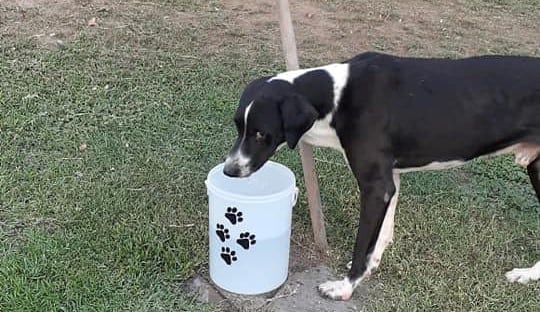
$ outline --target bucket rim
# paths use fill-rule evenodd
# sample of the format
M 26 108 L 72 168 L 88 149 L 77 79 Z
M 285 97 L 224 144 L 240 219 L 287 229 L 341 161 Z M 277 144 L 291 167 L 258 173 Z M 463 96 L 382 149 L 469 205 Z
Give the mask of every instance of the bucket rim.
M 222 196 L 233 199 L 246 202 L 266 202 L 270 200 L 280 199 L 286 196 L 297 193 L 296 178 L 293 172 L 286 166 L 282 164 L 272 161 L 267 161 L 264 166 L 268 165 L 281 168 L 290 178 L 292 182 L 290 186 L 281 191 L 272 194 L 259 196 L 255 195 L 241 195 L 222 190 L 214 185 L 210 182 L 210 177 L 217 172 L 222 171 L 225 163 L 221 163 L 212 168 L 209 172 L 205 181 L 206 186 L 208 191 L 219 194 Z

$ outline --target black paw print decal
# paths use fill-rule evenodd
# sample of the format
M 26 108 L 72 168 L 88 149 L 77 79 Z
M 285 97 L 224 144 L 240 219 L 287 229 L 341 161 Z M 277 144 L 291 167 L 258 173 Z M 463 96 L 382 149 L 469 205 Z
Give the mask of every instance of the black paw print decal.
M 238 211 L 236 207 L 228 207 L 227 210 L 226 214 L 225 212 L 225 216 L 234 226 L 237 222 L 239 223 L 243 221 L 242 214 L 243 216 L 242 212 Z
M 233 249 L 232 252 L 229 247 L 222 247 L 221 258 L 228 264 L 226 265 L 230 265 L 233 263 L 231 262 L 237 261 L 236 253 Z
M 249 231 L 244 233 L 241 233 L 239 238 L 236 242 L 240 245 L 245 249 L 249 249 L 250 246 L 255 244 L 256 242 L 255 237 L 257 237 L 253 234 L 250 235 Z
M 229 231 L 228 229 L 224 228 L 224 225 L 218 223 L 216 233 L 221 241 L 224 242 L 225 242 L 225 240 L 230 238 Z

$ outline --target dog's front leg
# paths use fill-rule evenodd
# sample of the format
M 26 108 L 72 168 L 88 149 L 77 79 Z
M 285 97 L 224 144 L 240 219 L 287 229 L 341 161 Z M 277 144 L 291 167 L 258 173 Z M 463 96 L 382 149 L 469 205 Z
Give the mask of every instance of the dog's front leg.
M 396 187 L 393 180 L 392 166 L 384 162 L 371 162 L 362 164 L 361 167 L 352 165 L 352 169 L 357 179 L 361 195 L 361 212 L 357 236 L 353 254 L 352 265 L 347 277 L 340 281 L 331 281 L 324 283 L 319 286 L 319 290 L 323 295 L 336 300 L 349 300 L 356 286 L 366 277 L 371 273 L 369 270 L 368 265 L 370 258 L 374 251 L 387 209 L 396 191 Z

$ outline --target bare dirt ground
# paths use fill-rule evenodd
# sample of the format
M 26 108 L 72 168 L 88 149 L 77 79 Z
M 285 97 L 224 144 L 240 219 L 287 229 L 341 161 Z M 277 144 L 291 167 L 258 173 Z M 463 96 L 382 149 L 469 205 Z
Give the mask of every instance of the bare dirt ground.
M 304 64 L 323 63 L 344 59 L 366 50 L 376 50 L 404 55 L 454 57 L 490 53 L 539 54 L 540 26 L 527 18 L 539 14 L 538 6 L 528 5 L 521 7 L 498 5 L 494 2 L 478 0 L 471 1 L 461 0 L 449 2 L 442 5 L 438 1 L 423 0 L 401 1 L 345 0 L 335 1 L 313 0 L 291 1 L 291 10 L 295 26 L 299 54 Z M 206 30 L 206 35 L 197 38 L 207 54 L 216 54 L 227 48 L 246 50 L 268 49 L 277 59 L 281 55 L 276 2 L 272 0 L 246 1 L 237 0 L 217 1 L 177 1 L 177 11 L 158 3 L 142 1 L 66 0 L 17 0 L 0 4 L 0 28 L 2 36 L 32 38 L 43 47 L 54 45 L 57 40 L 68 41 L 76 39 L 83 29 L 91 29 L 103 36 L 116 38 L 127 33 L 136 34 L 145 30 L 141 28 L 142 20 L 160 22 L 171 31 L 178 32 L 193 28 Z M 219 18 L 208 19 L 209 15 L 214 16 L 217 10 Z
M 429 56 L 468 56 L 483 53 L 519 53 L 538 54 L 540 35 L 537 24 L 532 24 L 525 18 L 527 14 L 536 14 L 524 8 L 522 12 L 495 6 L 487 6 L 483 1 L 453 1 L 442 5 L 436 1 L 414 1 L 291 1 L 291 10 L 296 29 L 296 35 L 299 53 L 306 63 L 319 62 L 329 62 L 342 59 L 367 50 L 377 50 L 404 55 Z M 221 2 L 231 20 L 228 28 L 247 39 L 263 36 L 275 46 L 279 46 L 279 34 L 276 22 L 276 2 L 269 0 L 258 1 L 255 3 L 236 0 Z

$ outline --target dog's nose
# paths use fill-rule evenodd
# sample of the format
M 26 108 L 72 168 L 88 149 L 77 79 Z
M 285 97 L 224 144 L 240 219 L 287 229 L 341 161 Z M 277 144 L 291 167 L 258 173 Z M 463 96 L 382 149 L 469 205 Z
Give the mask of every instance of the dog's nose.
M 226 176 L 233 177 L 239 177 L 240 175 L 240 170 L 237 166 L 233 166 L 229 165 L 229 166 L 226 165 L 223 170 L 223 172 Z

